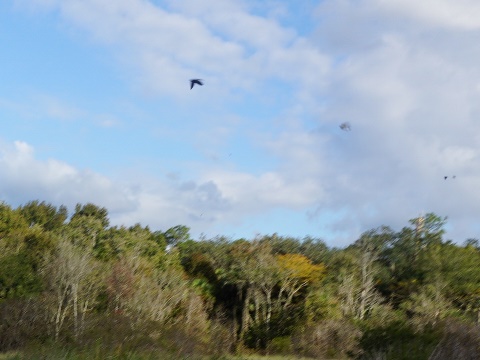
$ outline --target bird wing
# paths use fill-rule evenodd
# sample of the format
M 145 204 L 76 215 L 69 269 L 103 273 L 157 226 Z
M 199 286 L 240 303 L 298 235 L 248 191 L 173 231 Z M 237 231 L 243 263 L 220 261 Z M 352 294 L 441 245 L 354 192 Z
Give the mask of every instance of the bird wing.
M 202 79 L 191 79 L 190 82 L 191 82 L 191 86 L 190 89 L 192 89 L 193 88 L 195 84 L 201 85 L 202 87 L 203 83 L 201 80 Z

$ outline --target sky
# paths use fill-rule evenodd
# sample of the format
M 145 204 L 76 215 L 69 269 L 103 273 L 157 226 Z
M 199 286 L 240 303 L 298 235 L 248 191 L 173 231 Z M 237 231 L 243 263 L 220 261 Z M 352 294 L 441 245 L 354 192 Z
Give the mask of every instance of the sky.
M 180 224 L 190 227 L 192 238 L 222 236 L 237 238 L 276 233 L 284 236 L 320 238 L 331 246 L 344 246 L 354 242 L 363 232 L 385 224 L 396 230 L 409 225 L 408 220 L 429 212 L 448 218 L 446 238 L 457 242 L 480 237 L 480 1 L 470 0 L 194 0 L 2 0 L 0 10 L 0 199 L 14 207 L 37 200 L 74 210 L 75 204 L 93 203 L 108 209 L 112 226 L 140 224 L 161 232 Z M 204 85 L 190 89 L 191 78 L 204 79 Z M 342 131 L 340 124 L 348 121 L 352 130 Z

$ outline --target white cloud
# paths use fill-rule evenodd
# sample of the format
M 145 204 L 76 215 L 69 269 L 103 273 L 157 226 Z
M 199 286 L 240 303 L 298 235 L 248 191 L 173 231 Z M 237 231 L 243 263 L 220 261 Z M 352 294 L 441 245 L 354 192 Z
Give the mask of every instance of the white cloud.
M 18 0 L 21 5 L 34 4 L 39 8 L 58 9 L 64 21 L 86 31 L 99 41 L 119 48 L 121 61 L 130 67 L 142 86 L 150 91 L 170 95 L 185 96 L 185 80 L 195 76 L 208 78 L 215 96 L 224 96 L 226 91 L 244 89 L 254 90 L 265 78 L 274 77 L 315 89 L 325 81 L 324 77 L 329 66 L 329 59 L 305 39 L 299 38 L 294 30 L 281 27 L 274 19 L 268 19 L 250 14 L 247 6 L 238 1 L 212 2 L 187 1 L 171 4 L 176 12 L 169 12 L 149 1 L 139 0 L 105 2 L 100 0 L 54 0 L 46 2 L 39 0 L 26 1 Z
M 295 40 L 296 36 L 294 29 L 285 29 L 278 25 L 275 21 L 259 16 L 251 14 L 246 3 L 241 1 L 234 1 L 228 0 L 220 2 L 211 0 L 204 1 L 194 0 L 186 0 L 188 1 L 177 2 L 171 1 L 170 3 L 173 9 L 180 11 L 190 17 L 200 19 L 209 27 L 222 34 L 232 40 L 245 46 L 247 50 L 258 51 L 260 48 L 265 50 L 280 47 L 286 46 Z
M 113 224 L 131 225 L 138 222 L 149 225 L 154 228 L 164 229 L 177 224 L 189 224 L 196 233 L 211 230 L 220 223 L 229 223 L 238 222 L 239 217 L 261 213 L 275 207 L 300 209 L 313 203 L 312 198 L 318 191 L 318 186 L 308 178 L 295 177 L 290 179 L 284 174 L 274 171 L 264 173 L 256 177 L 247 173 L 220 171 L 214 171 L 204 174 L 201 180 L 184 181 L 178 177 L 162 180 L 136 177 L 121 183 L 89 170 L 80 170 L 66 163 L 51 159 L 43 161 L 36 159 L 33 146 L 21 141 L 16 141 L 13 145 L 3 144 L 0 149 L 0 175 L 3 180 L 0 187 L 0 194 L 7 203 L 18 205 L 35 199 L 66 205 L 72 209 L 76 203 L 92 202 L 109 210 Z
M 328 225 L 335 231 L 347 230 L 350 234 L 383 224 L 397 227 L 407 225 L 407 220 L 425 211 L 433 211 L 452 219 L 451 236 L 460 242 L 467 236 L 474 236 L 479 221 L 466 214 L 476 214 L 480 209 L 480 193 L 473 184 L 480 181 L 478 150 L 480 129 L 478 105 L 478 88 L 480 52 L 474 49 L 479 36 L 463 30 L 475 30 L 478 19 L 470 14 L 476 13 L 479 4 L 472 5 L 471 12 L 467 9 L 468 2 L 360 1 L 324 1 L 317 10 L 321 21 L 314 40 L 327 51 L 338 56 L 338 61 L 332 70 L 328 99 L 323 111 L 324 122 L 349 121 L 353 126 L 347 140 L 329 143 L 329 150 L 337 150 L 336 165 L 332 163 L 332 180 L 325 184 L 329 200 L 318 205 L 319 216 L 333 212 L 338 216 Z M 459 226 L 462 220 L 465 216 L 470 218 L 469 226 Z M 456 179 L 443 180 L 445 175 L 456 175 Z
M 3 144 L 0 150 L 0 176 L 2 180 L 0 187 L 0 193 L 3 199 L 12 204 L 18 204 L 37 199 L 50 201 L 56 204 L 63 204 L 71 207 L 78 203 L 93 202 L 101 206 L 105 206 L 112 211 L 118 211 L 131 208 L 135 205 L 135 201 L 130 195 L 128 189 L 122 187 L 103 176 L 87 170 L 79 170 L 63 162 L 53 159 L 43 161 L 35 159 L 33 146 L 21 141 L 16 141 L 13 145 Z
M 395 14 L 417 19 L 430 25 L 441 27 L 463 30 L 478 30 L 480 27 L 480 3 L 475 0 L 425 0 L 421 1 L 411 0 L 375 0 L 371 2 L 370 6 L 379 6 Z

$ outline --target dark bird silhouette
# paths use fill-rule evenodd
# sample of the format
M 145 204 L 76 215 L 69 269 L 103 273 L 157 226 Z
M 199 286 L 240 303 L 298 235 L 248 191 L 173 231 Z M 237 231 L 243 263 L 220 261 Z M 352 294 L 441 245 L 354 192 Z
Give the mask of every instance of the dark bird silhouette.
M 203 86 L 203 83 L 201 79 L 191 79 L 190 82 L 191 86 L 190 84 L 190 89 L 192 89 L 193 88 L 195 84 L 202 86 Z
M 345 131 L 350 131 L 351 129 L 351 125 L 347 122 L 345 122 L 341 124 L 340 127 L 341 129 Z
M 445 181 L 448 177 L 449 176 L 444 176 Z

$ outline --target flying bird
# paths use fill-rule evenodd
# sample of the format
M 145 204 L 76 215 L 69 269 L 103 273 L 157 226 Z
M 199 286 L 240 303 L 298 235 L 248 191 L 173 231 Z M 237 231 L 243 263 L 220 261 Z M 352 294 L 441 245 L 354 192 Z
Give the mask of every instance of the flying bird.
M 191 79 L 190 82 L 190 89 L 192 89 L 193 88 L 195 84 L 202 86 L 203 86 L 203 83 L 201 79 Z
M 341 124 L 340 127 L 341 129 L 345 131 L 350 131 L 351 129 L 351 125 L 347 122 L 345 122 Z

